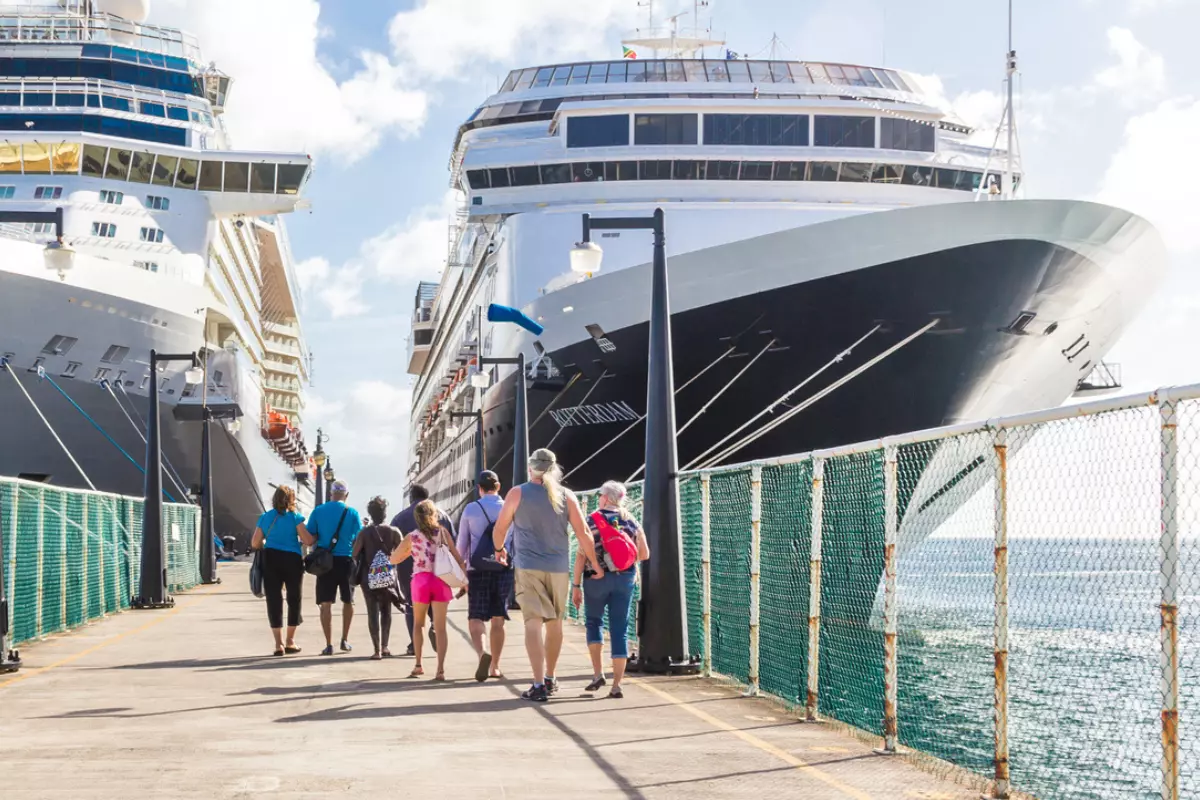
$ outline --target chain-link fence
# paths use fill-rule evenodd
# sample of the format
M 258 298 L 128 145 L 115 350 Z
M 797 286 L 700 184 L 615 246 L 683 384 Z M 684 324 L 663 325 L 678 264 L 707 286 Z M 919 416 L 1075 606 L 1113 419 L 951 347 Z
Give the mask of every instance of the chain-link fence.
M 679 486 L 689 643 L 709 672 L 779 698 L 813 718 L 833 719 L 880 737 L 883 750 L 919 751 L 991 782 L 993 794 L 1064 798 L 1200 798 L 1200 385 L 912 435 L 755 464 L 680 474 Z M 594 510 L 594 493 L 580 496 Z
M 139 585 L 141 544 L 142 501 L 121 496 L 63 489 L 0 477 L 0 534 L 3 538 L 3 583 L 9 602 L 11 645 L 71 628 L 129 607 L 133 589 Z M 164 533 L 168 584 L 171 592 L 190 588 L 199 582 L 199 510 L 197 506 L 164 504 Z

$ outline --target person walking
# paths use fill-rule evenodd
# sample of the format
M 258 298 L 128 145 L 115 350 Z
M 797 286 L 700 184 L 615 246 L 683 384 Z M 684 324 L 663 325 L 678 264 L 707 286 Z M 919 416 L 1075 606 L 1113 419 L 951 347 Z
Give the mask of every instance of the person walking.
M 482 541 L 490 538 L 503 506 L 503 501 L 499 498 L 500 482 L 495 472 L 484 470 L 477 478 L 479 499 L 467 505 L 461 515 L 457 540 L 458 551 L 468 565 L 468 615 L 470 639 L 479 661 L 475 676 L 477 682 L 484 682 L 489 677 L 502 678 L 499 663 L 505 640 L 505 624 L 509 618 L 507 607 L 513 584 L 513 572 L 510 564 L 496 569 L 475 569 L 471 562 Z M 489 648 L 484 647 L 484 632 L 488 632 Z
M 413 561 L 407 560 L 398 565 L 397 573 L 401 595 L 405 604 L 405 619 L 409 640 L 406 655 L 410 656 L 414 655 L 414 644 L 413 633 L 414 621 L 411 588 L 413 573 Z M 391 521 L 391 526 L 399 530 L 403 537 L 418 529 L 415 518 L 415 508 L 420 502 L 429 498 L 429 491 L 421 484 L 411 484 L 408 495 L 410 505 L 398 513 Z M 442 512 L 438 522 L 450 532 L 453 539 L 455 528 L 451 520 Z M 436 648 L 434 631 L 431 622 L 430 633 L 430 640 Z
M 392 656 L 389 647 L 393 603 L 400 599 L 396 567 L 390 563 L 390 556 L 404 539 L 399 530 L 384 523 L 388 504 L 386 499 L 376 496 L 368 503 L 367 510 L 372 523 L 357 536 L 354 542 L 352 556 L 359 565 L 359 584 L 366 608 L 369 631 L 374 649 L 372 661 Z
M 339 649 L 349 653 L 352 649 L 348 639 L 354 613 L 354 590 L 351 580 L 352 553 L 355 539 L 362 527 L 361 514 L 346 504 L 349 493 L 348 485 L 339 479 L 330 486 L 330 501 L 315 508 L 310 515 L 307 527 L 317 541 L 317 546 L 330 550 L 333 555 L 333 568 L 316 579 L 316 600 L 320 608 L 320 617 L 326 645 L 321 655 L 331 656 L 334 651 L 332 643 L 332 605 L 339 595 L 342 603 L 342 634 Z
M 530 481 L 510 489 L 493 530 L 493 545 L 502 553 L 511 527 L 515 559 L 515 591 L 525 624 L 525 643 L 533 674 L 533 685 L 521 696 L 533 702 L 545 702 L 558 688 L 555 671 L 563 640 L 562 624 L 566 614 L 570 564 L 568 525 L 574 532 L 585 559 L 601 577 L 604 571 L 597 561 L 593 538 L 589 535 L 576 496 L 562 486 L 562 471 L 553 452 L 543 448 L 534 452 L 527 461 Z
M 301 545 L 311 546 L 315 541 L 306 528 L 303 516 L 296 511 L 295 493 L 289 486 L 279 486 L 272 497 L 272 508 L 261 515 L 252 536 L 252 549 L 263 549 L 263 589 L 266 599 L 268 620 L 275 640 L 274 656 L 299 653 L 302 649 L 295 645 L 295 632 L 301 621 L 301 597 L 304 572 Z M 287 597 L 287 636 L 283 639 L 283 594 L 286 587 Z
M 414 651 L 416 662 L 409 677 L 418 677 L 424 674 L 422 663 L 424 639 L 424 626 L 431 609 L 436 637 L 437 670 L 434 681 L 445 681 L 444 669 L 448 640 L 446 629 L 446 615 L 449 602 L 453 599 L 453 590 L 435 573 L 439 547 L 444 546 L 465 572 L 466 566 L 458 552 L 449 530 L 440 523 L 441 514 L 432 502 L 427 499 L 417 504 L 414 513 L 418 529 L 407 535 L 401 545 L 391 555 L 391 563 L 398 564 L 412 557 L 413 565 L 412 596 L 414 615 Z
M 620 685 L 624 675 L 628 657 L 627 635 L 632 597 L 636 581 L 638 563 L 649 559 L 650 553 L 646 537 L 640 525 L 625 509 L 626 487 L 619 482 L 609 481 L 601 487 L 598 497 L 599 510 L 588 516 L 587 521 L 603 573 L 598 576 L 594 573 L 581 552 L 576 556 L 572 586 L 572 599 L 575 606 L 584 608 L 587 644 L 593 667 L 593 681 L 585 688 L 586 692 L 596 692 L 606 684 L 602 664 L 603 624 L 606 610 L 608 615 L 613 681 L 608 697 L 619 699 L 624 697 Z

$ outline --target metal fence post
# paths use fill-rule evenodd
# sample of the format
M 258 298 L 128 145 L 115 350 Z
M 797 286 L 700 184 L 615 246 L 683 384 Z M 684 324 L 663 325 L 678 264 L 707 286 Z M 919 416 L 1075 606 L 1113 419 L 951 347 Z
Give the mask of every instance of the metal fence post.
M 1178 451 L 1176 403 L 1164 389 L 1159 396 L 1161 423 L 1161 520 L 1160 557 L 1161 622 L 1160 635 L 1161 646 L 1162 740 L 1162 800 L 1178 800 L 1180 791 L 1179 752 L 1179 684 L 1178 609 L 1180 578 L 1179 551 L 1178 480 Z
M 66 493 L 60 493 L 60 501 L 60 570 L 60 628 L 65 631 L 69 626 L 68 603 L 69 592 L 68 583 L 69 564 L 68 559 L 68 524 L 67 520 L 68 504 L 68 497 Z
M 82 573 L 81 587 L 82 609 L 82 619 L 86 621 L 89 617 L 90 599 L 90 581 L 91 537 L 88 525 L 88 513 L 91 497 L 85 494 L 81 499 L 83 508 L 81 524 L 82 534 Z M 101 556 L 103 552 L 103 546 L 101 542 Z
M 38 489 L 37 494 L 38 501 L 37 512 L 37 546 L 36 569 L 36 624 L 34 637 L 42 637 L 45 633 L 43 616 L 44 604 L 44 593 L 46 589 L 43 578 L 45 542 L 44 531 L 44 515 L 45 497 L 44 490 Z
M 760 596 L 761 532 L 761 466 L 755 464 L 751 469 L 751 547 L 749 629 L 750 641 L 749 685 L 747 693 L 751 695 L 757 695 L 759 691 L 759 642 Z
M 710 535 L 710 476 L 706 473 L 701 475 L 701 525 L 702 609 L 703 660 L 703 675 L 708 678 L 711 674 L 712 656 L 711 619 L 711 558 Z
M 897 543 L 899 522 L 898 503 L 898 447 L 889 444 L 884 451 L 884 464 L 885 522 L 883 623 L 884 627 L 884 711 L 883 724 L 885 753 L 892 754 L 897 751 L 898 728 L 897 705 L 898 701 L 897 622 L 898 609 L 897 596 Z
M 812 469 L 811 519 L 810 580 L 809 630 L 807 672 L 806 720 L 812 722 L 817 720 L 819 692 L 819 650 L 821 607 L 823 496 L 824 487 L 823 476 L 825 460 L 819 458 L 813 460 Z
M 1008 728 L 1008 608 L 1009 604 L 1007 498 L 1008 476 L 1007 452 L 1008 430 L 1001 428 L 994 433 L 995 460 L 994 464 L 995 494 L 994 523 L 994 776 L 993 797 L 1002 800 L 1009 797 L 1010 786 Z

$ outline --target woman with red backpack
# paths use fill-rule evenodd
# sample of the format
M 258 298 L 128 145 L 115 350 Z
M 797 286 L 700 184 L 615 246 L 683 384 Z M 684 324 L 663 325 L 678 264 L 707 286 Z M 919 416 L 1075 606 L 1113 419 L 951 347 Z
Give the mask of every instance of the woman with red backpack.
M 649 559 L 650 553 L 645 535 L 637 521 L 623 508 L 627 490 L 623 484 L 611 481 L 604 484 L 599 491 L 599 510 L 587 516 L 588 527 L 593 534 L 597 558 L 604 571 L 604 578 L 594 580 L 591 568 L 582 552 L 576 556 L 571 594 L 576 608 L 583 604 L 586 621 L 587 641 L 593 667 L 594 679 L 585 689 L 593 693 L 606 685 L 602 664 L 603 620 L 607 609 L 613 666 L 613 683 L 608 696 L 617 699 L 623 697 L 620 685 L 623 678 L 628 657 L 627 635 L 632 597 L 636 580 L 638 563 Z

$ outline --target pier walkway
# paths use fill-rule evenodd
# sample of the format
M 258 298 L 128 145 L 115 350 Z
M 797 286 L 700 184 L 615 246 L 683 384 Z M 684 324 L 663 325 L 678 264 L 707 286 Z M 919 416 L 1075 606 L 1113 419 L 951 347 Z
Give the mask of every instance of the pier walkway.
M 684 797 L 919 798 L 943 800 L 978 798 L 979 792 L 937 778 L 900 758 L 875 755 L 870 745 L 825 725 L 800 724 L 796 716 L 763 699 L 743 698 L 739 690 L 698 678 L 630 680 L 623 702 L 580 694 L 590 675 L 581 629 L 571 626 L 559 671 L 563 691 L 547 705 L 532 705 L 517 698 L 529 678 L 519 622 L 510 625 L 503 666 L 510 680 L 479 685 L 472 678 L 474 660 L 466 635 L 465 600 L 451 606 L 448 684 L 406 679 L 412 659 L 369 661 L 365 620 L 354 623 L 355 653 L 321 658 L 316 609 L 309 603 L 298 639 L 304 654 L 274 659 L 262 603 L 247 591 L 246 564 L 222 564 L 223 584 L 182 593 L 174 610 L 122 613 L 67 634 L 23 646 L 23 670 L 0 678 L 0 740 L 3 744 L 2 794 L 18 798 L 307 798 L 353 792 L 359 796 L 451 796 L 475 798 L 663 798 Z M 393 642 L 401 652 L 407 639 L 401 622 Z

